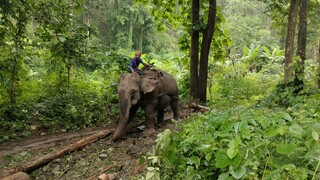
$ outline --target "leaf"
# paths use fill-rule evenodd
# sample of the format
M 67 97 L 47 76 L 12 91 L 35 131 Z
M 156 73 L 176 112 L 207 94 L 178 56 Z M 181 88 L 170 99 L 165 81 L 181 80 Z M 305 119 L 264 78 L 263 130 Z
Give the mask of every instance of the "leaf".
M 218 180 L 232 180 L 232 176 L 231 178 L 228 173 L 223 173 L 219 175 Z
M 193 156 L 189 158 L 189 164 L 191 165 L 195 165 L 195 166 L 197 170 L 200 165 L 200 158 L 197 156 Z
M 271 127 L 264 132 L 264 137 L 267 138 L 273 137 L 278 135 L 279 134 L 278 130 L 278 126 L 273 126 Z
M 209 152 L 205 157 L 206 160 L 209 161 L 211 160 L 212 156 L 211 152 L 210 154 Z
M 153 172 L 149 172 L 151 171 L 147 172 L 146 176 L 146 180 L 152 179 L 154 177 L 155 173 Z
M 234 178 L 239 179 L 243 177 L 246 173 L 246 168 L 243 166 L 239 166 L 239 167 L 231 171 L 231 174 Z
M 248 47 L 244 47 L 243 50 L 243 56 L 248 56 L 250 52 L 250 49 Z
M 294 152 L 297 147 L 297 145 L 295 144 L 278 144 L 276 147 L 276 151 L 281 154 L 287 155 L 293 152 Z
M 215 164 L 215 166 L 218 168 L 226 168 L 229 164 L 230 159 L 229 158 L 227 154 L 224 150 L 221 149 L 221 151 L 220 149 L 216 155 Z
M 197 24 L 193 25 L 193 29 L 197 31 L 198 31 L 202 28 L 201 27 L 199 23 L 195 23 Z
M 239 153 L 231 160 L 230 159 L 229 165 L 234 166 L 232 167 L 236 168 L 240 165 L 241 161 L 241 157 Z
M 236 138 L 230 141 L 228 146 L 231 148 L 236 148 L 241 144 L 241 140 L 239 136 L 236 137 Z
M 170 138 L 171 132 L 169 129 L 166 129 L 165 131 L 157 135 L 156 144 L 157 142 L 156 147 L 161 149 L 162 150 L 168 146 L 170 142 Z
M 271 57 L 272 56 L 269 50 L 266 46 L 262 46 L 263 51 L 264 50 L 268 57 Z
M 227 154 L 230 159 L 233 159 L 238 153 L 238 148 L 230 148 L 227 150 Z
M 66 40 L 66 38 L 64 37 L 60 37 L 58 38 L 60 42 L 65 42 Z
M 290 116 L 291 115 L 285 112 L 283 112 L 282 114 L 281 112 L 281 117 L 285 120 L 286 120 L 290 122 L 292 122 L 292 117 Z
M 288 126 L 279 126 L 277 130 L 277 131 L 280 135 L 284 135 L 287 131 L 288 130 Z
M 302 138 L 304 131 L 302 127 L 301 127 L 297 124 L 293 124 L 293 125 L 289 127 L 289 132 L 292 136 L 302 139 Z
M 314 140 L 318 141 L 319 139 L 319 135 L 316 131 L 312 131 L 312 136 Z
M 176 159 L 176 155 L 175 151 L 171 150 L 169 150 L 166 157 L 167 157 L 168 160 L 172 165 Z

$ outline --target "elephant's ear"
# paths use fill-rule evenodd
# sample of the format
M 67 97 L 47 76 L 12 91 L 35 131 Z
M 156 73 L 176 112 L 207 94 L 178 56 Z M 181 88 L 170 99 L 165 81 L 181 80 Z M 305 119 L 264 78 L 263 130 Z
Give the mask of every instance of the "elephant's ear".
M 157 85 L 158 83 L 158 81 L 153 79 L 146 78 L 142 78 L 141 87 L 141 89 L 144 93 L 145 94 L 153 91 Z

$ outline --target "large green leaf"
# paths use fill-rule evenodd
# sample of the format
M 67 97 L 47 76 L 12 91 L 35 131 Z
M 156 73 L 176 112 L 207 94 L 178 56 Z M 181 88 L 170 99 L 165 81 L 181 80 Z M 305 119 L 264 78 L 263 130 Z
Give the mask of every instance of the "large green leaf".
M 295 144 L 278 144 L 276 147 L 276 151 L 281 154 L 287 155 L 293 152 L 294 152 L 297 147 L 297 145 Z
M 289 134 L 290 134 L 295 137 L 302 139 L 302 138 L 304 131 L 302 127 L 297 124 L 293 124 L 293 125 L 289 127 Z
M 233 159 L 238 153 L 239 149 L 237 148 L 230 148 L 227 150 L 227 154 L 230 159 Z
M 218 151 L 216 155 L 215 162 L 215 166 L 218 168 L 226 168 L 229 164 L 230 159 L 225 151 L 221 149 L 221 150 Z
M 269 128 L 264 132 L 264 137 L 267 138 L 273 137 L 278 135 L 279 134 L 278 131 L 278 126 L 273 126 Z
M 282 112 L 281 115 L 281 117 L 285 120 L 292 122 L 292 117 L 290 116 L 291 115 L 285 112 Z
M 243 177 L 246 173 L 246 168 L 243 166 L 239 166 L 239 167 L 231 171 L 231 174 L 234 178 L 239 179 Z

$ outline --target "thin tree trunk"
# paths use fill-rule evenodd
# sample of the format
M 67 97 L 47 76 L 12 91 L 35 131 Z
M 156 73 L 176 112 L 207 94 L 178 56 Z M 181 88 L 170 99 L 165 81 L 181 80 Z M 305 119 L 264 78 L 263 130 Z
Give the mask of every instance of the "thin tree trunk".
M 285 82 L 287 82 L 291 79 L 292 75 L 292 69 L 291 67 L 293 54 L 294 52 L 294 39 L 296 23 L 297 16 L 298 10 L 299 0 L 291 0 L 288 21 L 287 35 L 285 52 L 284 71 L 284 78 Z
M 313 48 L 313 54 L 312 58 L 315 63 L 319 62 L 318 61 L 319 53 L 319 51 L 318 51 L 320 47 L 319 48 L 319 43 L 317 42 L 318 43 L 314 43 Z
M 215 29 L 216 13 L 216 0 L 210 0 L 209 3 L 209 7 L 208 22 L 207 27 L 204 31 L 201 49 L 200 62 L 199 83 L 199 90 L 198 88 L 200 102 L 205 103 L 206 103 L 207 95 L 206 96 L 207 88 L 208 68 L 208 61 L 211 43 L 212 42 L 213 34 Z
M 190 62 L 190 95 L 191 99 L 197 99 L 198 97 L 198 72 L 199 54 L 199 31 L 194 29 L 193 27 L 198 23 L 199 23 L 199 11 L 200 7 L 199 4 L 199 0 L 192 0 L 192 13 L 191 42 Z
M 319 57 L 320 51 L 320 40 L 318 43 L 318 49 L 319 47 L 318 52 L 318 66 L 319 64 L 318 69 L 318 87 L 320 90 L 320 55 Z
M 133 22 L 130 17 L 129 28 L 128 35 L 128 39 L 127 46 L 128 50 L 131 50 L 133 47 L 132 48 L 133 44 L 133 40 L 132 42 L 133 36 Z
M 11 82 L 10 89 L 10 102 L 11 104 L 15 104 L 16 102 L 15 95 L 16 87 L 17 71 L 17 61 L 16 56 L 13 61 L 13 65 L 12 66 L 10 84 Z
M 297 61 L 297 67 L 295 70 L 295 80 L 294 78 L 295 84 L 294 82 L 295 87 L 298 91 L 296 92 L 298 92 L 303 89 L 303 87 L 304 81 L 303 83 L 304 77 L 303 79 L 304 73 L 304 66 L 306 58 L 306 46 L 307 26 L 307 16 L 308 0 L 301 0 L 300 6 L 299 21 L 298 41 L 297 44 L 297 56 L 301 57 L 299 61 Z
M 141 35 L 138 37 L 139 39 L 138 45 L 138 49 L 142 52 L 143 52 L 143 39 L 144 33 L 145 32 L 141 31 Z
M 67 79 L 68 77 L 67 81 L 68 85 L 67 83 L 68 88 L 67 86 L 68 90 L 67 88 L 68 93 L 70 93 L 70 86 L 71 72 L 71 65 L 67 65 L 67 75 L 68 75 Z
M 11 104 L 15 104 L 16 102 L 16 84 L 17 80 L 18 72 L 20 68 L 19 62 L 21 58 L 19 53 L 18 52 L 23 48 L 22 45 L 21 39 L 25 30 L 25 26 L 26 22 L 25 15 L 22 9 L 20 8 L 19 7 L 18 14 L 17 24 L 16 22 L 17 29 L 14 37 L 14 48 L 16 52 L 15 53 L 13 58 L 13 62 L 11 71 L 10 88 L 10 102 Z
M 119 0 L 115 0 L 114 4 L 114 8 L 116 12 L 119 10 Z

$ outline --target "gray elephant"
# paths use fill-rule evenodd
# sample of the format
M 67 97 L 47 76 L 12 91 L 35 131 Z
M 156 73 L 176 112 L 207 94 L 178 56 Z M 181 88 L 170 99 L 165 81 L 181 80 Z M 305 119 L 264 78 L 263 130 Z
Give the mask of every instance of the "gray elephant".
M 157 123 L 161 124 L 164 120 L 164 111 L 169 105 L 173 111 L 175 120 L 179 118 L 178 105 L 178 87 L 175 79 L 169 74 L 161 70 L 152 71 L 146 71 L 146 75 L 141 77 L 136 73 L 125 73 L 121 75 L 117 89 L 119 97 L 120 111 L 120 120 L 114 132 L 112 139 L 114 141 L 118 141 L 125 132 L 126 127 L 133 118 L 139 107 L 143 108 L 145 112 L 146 128 L 145 133 L 149 134 L 155 132 L 154 128 L 155 120 L 155 114 L 157 111 Z

